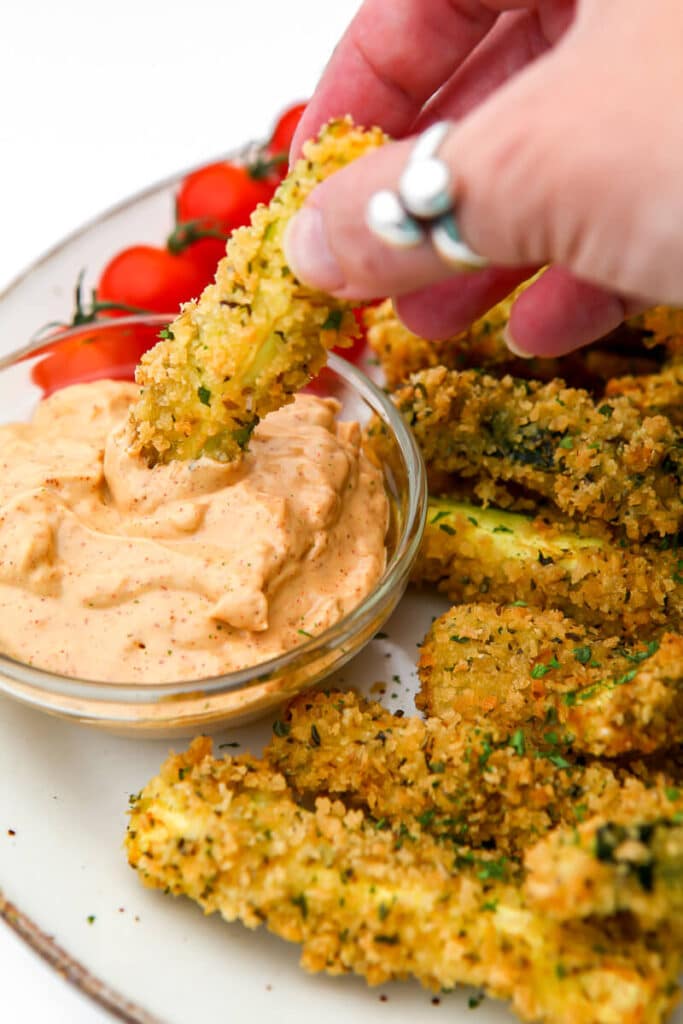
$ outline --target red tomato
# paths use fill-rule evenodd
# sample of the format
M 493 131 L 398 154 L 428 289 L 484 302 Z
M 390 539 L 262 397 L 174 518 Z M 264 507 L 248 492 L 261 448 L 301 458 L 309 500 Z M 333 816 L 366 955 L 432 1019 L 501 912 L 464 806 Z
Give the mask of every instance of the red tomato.
M 143 353 L 157 342 L 160 329 L 158 325 L 146 325 L 142 324 L 120 325 L 113 323 L 111 327 L 86 325 L 78 332 L 63 340 L 58 336 L 40 349 L 39 353 L 47 353 L 31 370 L 32 381 L 44 391 L 45 397 L 68 385 L 102 379 L 133 380 L 135 368 Z
M 205 285 L 213 282 L 218 264 L 226 252 L 226 239 L 214 238 L 202 238 L 190 244 L 183 251 L 186 257 L 198 267 L 203 275 Z
M 145 311 L 163 313 L 175 313 L 181 303 L 199 296 L 206 283 L 206 272 L 185 254 L 176 255 L 164 249 L 147 245 L 138 245 L 123 250 L 109 262 L 102 273 L 96 290 L 98 303 L 119 303 Z M 112 315 L 125 315 L 125 313 L 112 313 Z
M 277 122 L 268 146 L 269 152 L 273 155 L 284 154 L 288 156 L 294 134 L 308 103 L 298 103 L 288 108 L 280 117 Z
M 269 203 L 274 191 L 271 183 L 252 177 L 247 168 L 228 162 L 210 164 L 190 174 L 183 182 L 177 197 L 177 220 L 180 225 L 191 223 L 200 230 L 215 230 L 226 237 L 236 228 L 248 223 L 252 212 L 259 203 Z

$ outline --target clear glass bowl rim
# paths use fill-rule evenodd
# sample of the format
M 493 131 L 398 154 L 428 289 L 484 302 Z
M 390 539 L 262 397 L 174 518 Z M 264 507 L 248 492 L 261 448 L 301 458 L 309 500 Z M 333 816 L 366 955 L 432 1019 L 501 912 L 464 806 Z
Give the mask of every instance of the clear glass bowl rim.
M 386 394 L 359 369 L 334 353 L 328 355 L 328 367 L 346 384 L 356 391 L 392 431 L 405 461 L 408 488 L 407 505 L 396 545 L 378 585 L 356 608 L 322 633 L 279 656 L 235 672 L 172 683 L 141 684 L 126 682 L 106 682 L 66 676 L 31 666 L 0 653 L 0 673 L 28 687 L 77 700 L 102 701 L 108 703 L 123 701 L 134 704 L 156 703 L 169 698 L 217 695 L 245 691 L 285 672 L 298 661 L 312 659 L 317 652 L 341 647 L 363 629 L 390 593 L 406 579 L 419 550 L 427 514 L 427 480 L 423 459 L 412 434 L 398 411 Z M 119 317 L 76 326 L 59 334 L 41 335 L 24 346 L 0 358 L 0 372 L 27 358 L 53 340 L 62 341 L 90 330 L 94 334 L 112 327 L 143 325 L 164 327 L 174 318 L 171 314 Z

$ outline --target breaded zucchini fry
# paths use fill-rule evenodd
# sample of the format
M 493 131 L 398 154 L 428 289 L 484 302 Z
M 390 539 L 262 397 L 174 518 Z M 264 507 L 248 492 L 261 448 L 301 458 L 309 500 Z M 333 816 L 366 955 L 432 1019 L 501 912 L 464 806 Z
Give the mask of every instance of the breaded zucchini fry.
M 628 321 L 629 325 L 645 332 L 647 336 L 645 343 L 648 347 L 668 343 L 683 337 L 683 309 L 666 306 L 656 306 L 633 318 Z
M 643 415 L 665 415 L 678 427 L 683 426 L 683 362 L 677 361 L 663 366 L 658 373 L 617 377 L 608 381 L 605 391 L 605 397 L 626 396 Z
M 377 356 L 389 388 L 395 389 L 417 371 L 438 366 L 453 370 L 502 367 L 521 376 L 546 380 L 556 376 L 572 380 L 581 375 L 590 378 L 602 379 L 638 371 L 623 368 L 630 363 L 652 368 L 652 361 L 641 348 L 640 355 L 603 351 L 599 343 L 579 353 L 559 359 L 544 359 L 518 360 L 507 347 L 504 336 L 512 305 L 519 295 L 543 273 L 543 268 L 480 318 L 469 328 L 445 340 L 426 340 L 412 333 L 398 318 L 391 300 L 365 310 L 364 317 L 369 345 Z M 639 332 L 645 332 L 647 347 L 665 343 L 683 335 L 683 310 L 657 307 L 627 322 L 637 338 Z
M 484 604 L 456 606 L 434 622 L 422 646 L 419 667 L 421 687 L 417 705 L 431 717 L 474 724 L 500 741 L 520 728 L 537 737 L 552 734 L 577 752 L 613 757 L 637 751 L 647 754 L 683 741 L 683 637 L 665 633 L 659 641 L 628 646 L 618 637 L 605 638 L 603 633 L 564 617 L 560 612 Z
M 658 787 L 629 800 L 627 788 L 623 803 L 614 809 L 613 816 L 598 815 L 571 829 L 563 827 L 554 830 L 528 850 L 525 860 L 527 871 L 525 890 L 534 907 L 558 920 L 610 916 L 620 912 L 628 912 L 634 915 L 643 929 L 650 930 L 664 923 L 680 943 L 683 939 L 683 800 L 680 790 L 660 783 Z
M 415 374 L 410 383 L 396 393 L 393 399 L 413 430 L 428 465 L 437 470 L 469 476 L 486 475 L 495 480 L 514 481 L 555 504 L 567 514 L 622 524 L 631 539 L 677 532 L 683 522 L 683 436 L 664 416 L 643 417 L 627 398 L 618 397 L 597 406 L 586 391 L 566 388 L 560 379 L 545 384 L 506 377 L 500 380 L 471 371 L 458 372 L 437 368 Z
M 210 755 L 210 742 L 200 739 L 185 756 L 171 757 L 134 803 L 126 842 L 129 858 L 145 884 L 196 899 L 207 913 L 218 911 L 229 921 L 240 919 L 252 929 L 264 922 L 272 932 L 303 945 L 302 963 L 307 969 L 338 974 L 354 971 L 374 983 L 413 975 L 430 988 L 450 988 L 459 983 L 481 986 L 494 996 L 510 1000 L 520 1017 L 555 1024 L 659 1024 L 674 1004 L 680 955 L 654 940 L 626 939 L 615 922 L 597 927 L 584 921 L 561 925 L 527 908 L 517 887 L 472 872 L 453 874 L 453 849 L 421 834 L 409 841 L 326 799 L 319 800 L 314 813 L 297 806 L 280 775 L 250 759 L 215 761 Z
M 610 768 L 596 763 L 582 768 L 561 757 L 561 741 L 533 743 L 533 737 L 519 727 L 497 741 L 484 729 L 457 729 L 435 718 L 397 717 L 381 706 L 349 692 L 308 693 L 296 698 L 288 707 L 264 756 L 298 793 L 338 795 L 348 802 L 367 809 L 380 822 L 402 823 L 410 833 L 417 821 L 422 830 L 440 839 L 477 848 L 483 846 L 507 857 L 519 858 L 522 849 L 560 821 L 575 823 L 577 806 L 590 806 L 593 811 L 618 801 L 621 784 Z
M 509 318 L 510 308 L 517 297 L 537 276 L 524 283 L 465 330 L 446 340 L 427 341 L 412 333 L 399 319 L 389 298 L 381 305 L 368 307 L 363 314 L 369 346 L 377 355 L 388 385 L 392 389 L 406 381 L 413 372 L 430 367 L 445 366 L 451 369 L 486 367 L 513 361 L 514 357 L 505 344 L 503 332 Z
M 199 300 L 187 303 L 160 343 L 144 355 L 135 376 L 143 391 L 132 411 L 133 446 L 151 463 L 208 456 L 226 461 L 239 457 L 260 417 L 286 403 L 323 366 L 328 348 L 351 341 L 357 330 L 350 304 L 302 286 L 285 264 L 282 239 L 288 223 L 315 185 L 354 159 L 381 145 L 385 138 L 379 128 L 363 132 L 346 119 L 328 123 L 317 141 L 307 143 L 302 157 L 282 183 L 270 204 L 256 208 L 250 225 L 233 232 L 218 268 L 215 283 L 207 286 Z
M 595 522 L 585 526 L 548 511 L 537 518 L 444 499 L 431 499 L 421 551 L 413 572 L 414 581 L 435 583 L 455 603 L 489 601 L 502 604 L 522 601 L 534 607 L 558 609 L 584 623 L 635 636 L 654 636 L 666 626 L 679 630 L 683 627 L 683 563 L 675 541 L 648 544 L 618 543 L 606 528 Z

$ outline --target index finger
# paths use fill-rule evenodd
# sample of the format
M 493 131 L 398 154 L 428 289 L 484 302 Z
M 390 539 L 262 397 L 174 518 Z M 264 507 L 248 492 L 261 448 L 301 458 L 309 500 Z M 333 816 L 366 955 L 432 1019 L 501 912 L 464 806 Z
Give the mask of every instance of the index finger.
M 291 156 L 296 158 L 305 139 L 317 133 L 323 123 L 332 117 L 350 114 L 359 124 L 380 126 L 392 136 L 399 137 L 408 131 L 426 100 L 439 88 L 492 27 L 498 16 L 496 7 L 535 6 L 534 2 L 501 2 L 482 0 L 365 0 L 337 47 L 300 122 L 292 143 Z

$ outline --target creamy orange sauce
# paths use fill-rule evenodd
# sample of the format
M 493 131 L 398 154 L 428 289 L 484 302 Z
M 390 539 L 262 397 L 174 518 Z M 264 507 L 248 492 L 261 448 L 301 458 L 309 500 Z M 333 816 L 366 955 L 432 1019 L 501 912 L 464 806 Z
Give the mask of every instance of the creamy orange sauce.
M 300 394 L 293 404 L 268 416 L 254 432 L 249 452 L 239 464 L 222 464 L 208 459 L 149 468 L 127 450 L 127 413 L 139 390 L 133 384 L 101 381 L 63 389 L 41 403 L 31 422 L 0 426 L 0 649 L 14 658 L 67 675 L 106 681 L 160 682 L 196 679 L 254 665 L 306 641 L 352 610 L 376 584 L 385 567 L 385 540 L 389 509 L 381 474 L 362 454 L 358 424 L 336 421 L 337 403 Z

